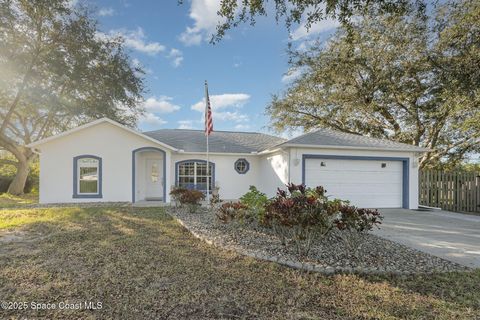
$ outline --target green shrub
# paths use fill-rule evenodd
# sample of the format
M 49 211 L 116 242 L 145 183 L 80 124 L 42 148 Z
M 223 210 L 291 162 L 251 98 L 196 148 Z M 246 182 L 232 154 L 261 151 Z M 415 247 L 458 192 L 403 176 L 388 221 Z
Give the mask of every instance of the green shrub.
M 248 212 L 251 217 L 258 223 L 263 224 L 265 211 L 265 207 L 268 201 L 267 195 L 261 192 L 254 186 L 250 186 L 249 191 L 240 198 L 240 202 L 247 207 Z

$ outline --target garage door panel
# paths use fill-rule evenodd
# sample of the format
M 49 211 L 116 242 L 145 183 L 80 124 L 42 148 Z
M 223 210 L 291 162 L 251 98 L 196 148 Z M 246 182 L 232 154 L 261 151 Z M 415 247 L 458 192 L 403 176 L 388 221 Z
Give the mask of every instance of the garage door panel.
M 314 168 L 328 168 L 331 170 L 337 170 L 344 171 L 342 170 L 361 171 L 372 171 L 379 172 L 392 171 L 397 172 L 402 170 L 402 165 L 400 161 L 392 161 L 370 160 L 351 160 L 329 159 L 307 159 L 306 166 Z M 382 163 L 383 164 L 387 165 L 383 168 L 381 167 Z M 321 165 L 323 162 L 324 166 Z
M 361 208 L 391 208 L 393 203 L 395 207 L 401 207 L 401 203 L 399 203 L 397 199 L 397 195 L 382 195 L 381 197 L 375 196 L 376 197 L 371 196 L 361 195 L 353 195 L 349 196 L 349 195 L 336 196 L 332 195 L 330 199 L 337 198 L 341 198 L 343 199 L 348 198 L 351 204 Z M 376 205 L 372 205 L 373 202 Z
M 329 188 L 325 187 L 329 193 L 336 193 L 341 194 L 339 193 L 350 194 L 357 194 L 368 195 L 372 193 L 377 194 L 397 194 L 402 191 L 402 187 L 397 184 L 387 183 L 374 183 L 362 184 L 362 188 L 360 190 L 358 184 L 354 184 L 350 183 L 346 184 L 328 183 Z
M 313 174 L 311 170 L 307 176 L 310 179 L 317 181 L 323 181 L 331 183 L 335 183 L 341 181 L 347 181 L 354 184 L 363 183 L 382 183 L 386 182 L 393 183 L 401 183 L 402 179 L 401 174 L 395 173 L 376 174 L 370 173 L 358 173 L 352 174 L 348 172 L 340 172 L 336 173 L 328 172 L 322 172 L 317 174 Z
M 307 186 L 312 187 L 319 185 L 324 186 L 327 191 L 327 195 L 333 198 L 339 198 L 344 200 L 348 200 L 353 204 L 360 207 L 373 208 L 402 207 L 403 177 L 403 166 L 401 161 L 354 160 L 334 159 L 306 159 L 305 164 L 305 182 Z

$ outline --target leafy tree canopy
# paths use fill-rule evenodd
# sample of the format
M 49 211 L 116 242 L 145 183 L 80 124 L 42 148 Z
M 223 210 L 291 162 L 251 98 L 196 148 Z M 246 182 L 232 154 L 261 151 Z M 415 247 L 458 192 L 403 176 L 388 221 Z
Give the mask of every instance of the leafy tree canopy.
M 405 15 L 379 14 L 374 9 L 354 20 L 348 31 L 342 27 L 328 43 L 316 43 L 305 51 L 291 50 L 291 72 L 298 70 L 303 74 L 290 84 L 282 95 L 275 95 L 267 109 L 276 130 L 301 129 L 308 131 L 323 127 L 350 133 L 389 139 L 434 149 L 421 159 L 421 167 L 436 166 L 443 162 L 453 166 L 471 154 L 480 151 L 480 70 L 480 2 L 466 0 L 456 4 L 450 3 L 437 7 L 431 17 L 419 14 L 414 10 Z
M 91 18 L 86 8 L 72 7 L 69 0 L 7 0 L 0 3 L 0 147 L 14 155 L 16 159 L 17 175 L 8 190 L 12 193 L 21 193 L 28 173 L 28 164 L 34 156 L 33 152 L 24 145 L 83 122 L 106 116 L 132 126 L 142 111 L 139 106 L 144 88 L 141 69 L 133 67 L 128 56 L 124 50 L 122 38 L 99 37 L 97 22 Z
M 424 8 L 423 0 L 378 0 L 374 1 L 368 0 L 263 0 L 220 0 L 220 8 L 217 14 L 221 17 L 221 21 L 217 27 L 217 32 L 212 37 L 211 42 L 214 43 L 222 39 L 228 30 L 236 27 L 243 23 L 255 24 L 257 18 L 261 16 L 267 16 L 269 10 L 273 12 L 277 22 L 283 19 L 287 28 L 290 29 L 292 24 L 298 24 L 304 21 L 307 28 L 320 21 L 329 18 L 334 18 L 347 25 L 354 13 L 371 8 L 375 6 L 379 12 L 401 13 L 413 2 L 418 9 Z M 178 0 L 182 4 L 185 0 Z

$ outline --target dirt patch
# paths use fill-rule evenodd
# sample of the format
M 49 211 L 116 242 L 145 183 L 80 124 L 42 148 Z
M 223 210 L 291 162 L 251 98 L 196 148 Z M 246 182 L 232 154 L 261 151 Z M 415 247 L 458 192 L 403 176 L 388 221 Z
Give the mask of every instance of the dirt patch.
M 0 243 L 20 242 L 25 241 L 26 237 L 26 233 L 27 232 L 15 230 L 17 231 L 0 231 Z

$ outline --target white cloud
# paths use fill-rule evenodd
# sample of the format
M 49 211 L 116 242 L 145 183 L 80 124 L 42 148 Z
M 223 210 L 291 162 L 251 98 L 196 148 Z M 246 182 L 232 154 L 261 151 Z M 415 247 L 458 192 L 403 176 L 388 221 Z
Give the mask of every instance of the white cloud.
M 164 113 L 171 113 L 179 110 L 180 106 L 176 105 L 171 102 L 173 98 L 166 96 L 160 96 L 159 98 L 153 97 L 146 99 L 143 105 L 143 106 L 147 112 Z
M 249 117 L 245 114 L 243 114 L 237 111 L 233 112 L 228 111 L 222 112 L 216 112 L 214 111 L 212 115 L 214 121 L 217 120 L 223 121 L 240 122 L 245 122 L 249 120 Z
M 250 119 L 247 115 L 242 113 L 237 110 L 232 111 L 224 109 L 233 108 L 241 108 L 250 99 L 250 95 L 242 93 L 238 93 L 236 94 L 231 94 L 211 95 L 210 100 L 213 113 L 212 115 L 214 123 L 217 121 L 226 121 L 238 123 L 242 122 L 246 122 Z M 205 98 L 191 106 L 191 109 L 202 113 L 202 122 L 204 118 L 205 104 Z
M 283 75 L 281 81 L 284 83 L 288 83 L 298 78 L 303 72 L 300 68 L 291 68 Z
M 231 107 L 240 107 L 247 103 L 250 98 L 250 95 L 242 93 L 237 93 L 235 94 L 229 94 L 213 95 L 209 96 L 212 109 L 214 111 L 224 108 Z M 205 97 L 202 100 L 192 105 L 191 109 L 197 111 L 204 112 L 205 108 Z
M 99 16 L 113 16 L 115 14 L 115 10 L 112 8 L 101 8 L 98 13 Z
M 308 29 L 305 22 L 301 23 L 290 35 L 291 39 L 295 41 L 309 38 L 320 33 L 333 30 L 339 26 L 339 21 L 332 19 L 327 19 L 314 23 Z
M 172 59 L 172 64 L 175 68 L 180 66 L 184 58 L 183 57 L 183 52 L 175 48 L 171 48 L 170 52 L 167 57 L 171 59 Z
M 136 30 L 118 29 L 114 30 L 110 30 L 107 34 L 99 32 L 96 36 L 103 38 L 121 36 L 125 42 L 125 46 L 137 51 L 151 55 L 155 55 L 165 50 L 165 46 L 164 46 L 157 42 L 150 42 L 146 41 L 146 37 L 144 32 L 142 28 L 138 27 Z
M 201 34 L 194 30 L 193 28 L 187 27 L 186 31 L 182 33 L 179 37 L 179 40 L 183 43 L 188 46 L 199 45 L 202 41 L 203 38 Z
M 162 119 L 158 116 L 150 112 L 146 112 L 139 120 L 140 124 L 154 126 L 160 126 L 167 123 L 167 122 Z
M 208 41 L 210 39 L 211 35 L 215 33 L 216 27 L 223 19 L 216 14 L 220 8 L 220 1 L 216 0 L 192 0 L 190 10 L 189 17 L 194 20 L 193 26 L 189 27 L 179 36 L 179 40 L 187 46 L 198 45 L 204 40 Z
M 179 123 L 178 129 L 191 129 L 195 128 L 193 126 L 194 121 L 192 120 L 182 120 L 178 121 L 178 125 Z

